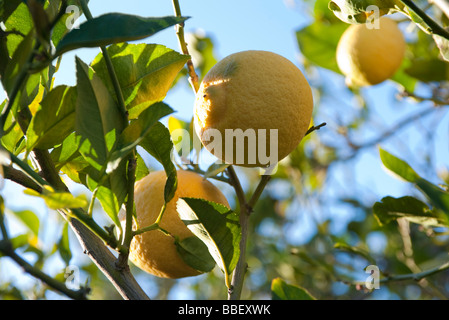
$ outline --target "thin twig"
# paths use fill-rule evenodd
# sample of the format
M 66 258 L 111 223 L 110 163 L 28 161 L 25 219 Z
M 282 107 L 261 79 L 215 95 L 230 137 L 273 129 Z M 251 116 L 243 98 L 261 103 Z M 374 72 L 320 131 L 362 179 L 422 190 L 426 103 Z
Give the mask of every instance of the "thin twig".
M 186 64 L 189 75 L 189 81 L 193 89 L 195 94 L 198 92 L 199 86 L 199 81 L 198 76 L 195 71 L 193 63 L 191 59 L 189 59 Z M 176 26 L 176 33 L 178 37 L 179 43 L 183 54 L 189 55 L 189 53 L 185 39 L 184 32 L 184 21 Z M 178 0 L 173 0 L 173 5 L 176 17 L 182 17 L 180 6 Z
M 449 262 L 445 262 L 445 263 L 439 266 L 421 272 L 396 275 L 386 276 L 380 279 L 379 278 L 379 283 L 384 283 L 384 284 L 392 282 L 408 281 L 412 280 L 413 281 L 419 281 L 426 278 L 441 272 L 443 272 L 449 269 Z M 342 282 L 349 285 L 361 286 L 365 285 L 365 281 L 357 281 L 339 280 Z
M 403 119 L 387 130 L 378 137 L 364 143 L 360 144 L 356 144 L 351 141 L 348 141 L 349 146 L 355 151 L 348 156 L 343 158 L 339 159 L 344 161 L 349 160 L 356 156 L 357 152 L 363 149 L 375 146 L 388 138 L 415 121 L 422 118 L 435 111 L 440 109 L 434 107 L 430 107 L 419 112 L 411 115 Z
M 254 206 L 258 200 L 267 184 L 271 180 L 271 175 L 263 175 L 249 202 L 246 201 L 244 192 L 237 175 L 233 167 L 229 166 L 227 169 L 231 183 L 234 188 L 238 198 L 240 207 L 240 224 L 241 230 L 240 253 L 240 257 L 232 275 L 231 286 L 228 291 L 228 300 L 238 300 L 241 298 L 241 294 L 243 287 L 244 278 L 247 270 L 246 253 L 249 225 L 249 218 Z
M 317 126 L 313 126 L 309 128 L 305 134 L 305 136 L 306 136 L 314 131 L 318 130 L 327 125 L 326 124 L 325 122 L 323 123 L 322 123 Z

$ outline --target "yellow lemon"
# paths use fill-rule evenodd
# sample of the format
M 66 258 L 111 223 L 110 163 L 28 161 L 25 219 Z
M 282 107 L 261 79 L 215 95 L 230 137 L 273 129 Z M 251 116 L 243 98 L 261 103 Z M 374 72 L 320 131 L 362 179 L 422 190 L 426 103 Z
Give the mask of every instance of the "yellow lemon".
M 272 165 L 284 158 L 296 148 L 310 126 L 313 108 L 312 90 L 302 72 L 290 61 L 284 57 L 274 53 L 266 51 L 250 50 L 232 54 L 217 63 L 205 76 L 197 93 L 194 108 L 194 120 L 195 130 L 206 149 L 220 159 L 227 163 L 249 167 L 263 167 Z
M 341 71 L 346 77 L 346 82 L 348 86 L 365 86 L 378 84 L 392 77 L 401 65 L 405 53 L 406 45 L 403 35 L 397 25 L 392 19 L 382 16 L 379 20 L 379 28 L 374 28 L 375 24 L 365 24 L 351 25 L 343 34 L 339 42 L 337 49 L 337 62 Z
M 131 243 L 129 259 L 139 268 L 158 277 L 171 278 L 179 278 L 199 275 L 201 273 L 187 265 L 177 252 L 173 237 L 166 235 L 158 230 L 152 230 L 135 236 Z M 179 170 L 177 174 L 178 178 L 178 186 L 174 197 L 167 205 L 161 222 L 159 226 L 181 240 L 194 235 L 179 218 L 176 207 L 177 200 L 181 197 L 192 197 L 205 199 L 230 207 L 225 197 L 218 188 L 209 181 L 205 180 L 201 175 L 188 171 Z M 155 171 L 138 181 L 135 186 L 135 201 L 137 221 L 140 228 L 153 224 L 156 220 L 164 203 L 164 191 L 166 179 L 166 171 Z

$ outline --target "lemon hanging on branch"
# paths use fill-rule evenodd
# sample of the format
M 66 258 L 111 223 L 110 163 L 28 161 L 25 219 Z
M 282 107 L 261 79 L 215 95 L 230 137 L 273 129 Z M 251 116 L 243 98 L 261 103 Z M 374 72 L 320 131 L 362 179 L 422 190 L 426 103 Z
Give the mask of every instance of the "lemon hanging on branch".
M 385 17 L 381 17 L 378 22 L 378 29 L 375 24 L 360 24 L 352 25 L 345 31 L 340 39 L 337 49 L 337 62 L 341 71 L 346 77 L 346 82 L 348 86 L 353 87 L 369 86 L 378 84 L 392 77 L 400 67 L 404 57 L 406 46 L 405 39 L 396 22 L 389 18 Z
M 151 230 L 134 236 L 130 248 L 129 258 L 136 266 L 145 271 L 156 276 L 166 278 L 179 278 L 200 275 L 201 271 L 194 269 L 185 262 L 177 250 L 174 237 L 180 240 L 195 236 L 178 216 L 176 204 L 179 198 L 184 197 L 199 198 L 218 203 L 230 207 L 226 198 L 218 188 L 209 181 L 205 180 L 202 176 L 194 172 L 177 170 L 178 186 L 175 195 L 168 203 L 159 226 L 170 234 L 168 235 L 158 230 Z M 156 171 L 151 173 L 137 182 L 135 186 L 135 201 L 137 221 L 139 228 L 144 228 L 153 224 L 158 217 L 164 202 L 164 191 L 166 180 L 166 171 Z M 123 223 L 124 216 L 120 217 Z
M 194 123 L 196 132 L 207 150 L 226 163 L 248 167 L 265 167 L 273 165 L 291 153 L 301 141 L 310 126 L 313 108 L 313 100 L 311 88 L 301 71 L 290 61 L 284 57 L 269 51 L 250 50 L 231 54 L 212 67 L 204 78 L 197 93 L 194 108 Z

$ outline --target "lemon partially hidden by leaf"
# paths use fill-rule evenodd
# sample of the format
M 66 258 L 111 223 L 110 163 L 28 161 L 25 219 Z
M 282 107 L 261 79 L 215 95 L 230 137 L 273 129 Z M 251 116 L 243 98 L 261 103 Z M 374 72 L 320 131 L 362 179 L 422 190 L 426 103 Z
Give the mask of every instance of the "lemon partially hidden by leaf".
M 178 186 L 175 195 L 168 203 L 159 226 L 171 235 L 167 235 L 158 230 L 151 230 L 135 236 L 131 242 L 129 258 L 137 267 L 155 276 L 167 278 L 179 278 L 199 275 L 203 273 L 188 265 L 179 254 L 175 243 L 194 236 L 178 215 L 176 203 L 180 197 L 186 197 L 199 198 L 218 203 L 229 207 L 226 198 L 218 188 L 200 175 L 194 172 L 177 170 Z M 141 229 L 154 223 L 158 217 L 164 202 L 164 191 L 166 180 L 166 171 L 156 171 L 151 173 L 137 182 L 135 186 L 135 200 L 137 224 Z M 123 223 L 124 216 L 120 217 Z

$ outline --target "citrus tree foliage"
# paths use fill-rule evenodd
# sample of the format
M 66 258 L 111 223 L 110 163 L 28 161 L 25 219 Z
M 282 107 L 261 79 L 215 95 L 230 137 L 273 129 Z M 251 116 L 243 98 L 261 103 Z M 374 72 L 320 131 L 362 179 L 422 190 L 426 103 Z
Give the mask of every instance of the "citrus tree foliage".
M 443 148 L 447 151 L 447 137 L 442 141 L 436 134 L 446 122 L 449 99 L 446 26 L 449 22 L 446 9 L 423 1 L 392 1 L 306 0 L 304 4 L 310 9 L 310 23 L 295 30 L 300 55 L 315 97 L 314 124 L 327 123 L 310 132 L 270 178 L 260 178 L 258 170 L 214 164 L 205 168 L 190 164 L 203 150 L 193 134 L 181 140 L 175 133 L 180 129 L 193 133 L 190 119 L 179 119 L 163 100 L 173 87 L 189 81 L 194 88 L 216 61 L 213 38 L 201 33 L 184 37 L 182 25 L 190 20 L 181 16 L 177 5 L 174 16 L 140 17 L 118 13 L 92 17 L 85 1 L 0 0 L 0 73 L 2 85 L 8 98 L 1 103 L 0 150 L 2 176 L 22 186 L 26 197 L 40 197 L 49 209 L 58 213 L 58 225 L 52 226 L 53 246 L 42 246 L 41 240 L 48 231 L 47 223 L 31 210 L 15 211 L 6 207 L 0 197 L 0 264 L 10 258 L 36 280 L 28 287 L 0 278 L 0 296 L 4 299 L 49 298 L 56 292 L 74 299 L 97 298 L 146 298 L 145 291 L 160 299 L 167 298 L 181 287 L 177 281 L 152 277 L 127 264 L 128 247 L 133 235 L 130 231 L 133 217 L 133 184 L 159 165 L 168 174 L 163 197 L 166 204 L 171 200 L 177 187 L 176 167 L 198 172 L 223 187 L 233 189 L 232 210 L 205 200 L 185 198 L 178 202 L 180 216 L 199 239 L 176 242 L 181 256 L 193 267 L 211 272 L 183 282 L 194 299 L 225 299 L 232 290 L 231 279 L 242 253 L 239 242 L 248 237 L 246 256 L 247 267 L 241 297 L 247 299 L 374 299 L 379 298 L 420 299 L 445 298 L 449 297 L 448 248 L 449 204 L 447 159 L 442 165 L 434 160 Z M 368 16 L 367 6 L 378 6 L 380 15 L 394 15 L 407 38 L 407 52 L 401 67 L 385 85 L 388 96 L 376 96 L 376 88 L 347 88 L 336 61 L 336 48 L 341 35 L 351 23 L 364 23 Z M 100 49 L 93 62 L 76 58 L 76 85 L 53 85 L 64 53 L 87 47 Z M 360 165 L 366 171 L 382 166 L 396 178 L 401 194 L 392 194 L 371 188 L 357 179 Z M 138 43 L 160 31 L 176 25 L 181 46 L 180 51 L 158 44 Z M 70 17 L 65 8 L 75 4 L 88 20 L 77 28 L 67 29 L 66 22 Z M 365 279 L 376 280 L 366 271 L 368 266 L 378 267 L 380 290 L 368 288 Z M 25 231 L 11 238 L 11 221 L 20 224 Z M 239 225 L 239 213 L 250 211 L 248 226 Z M 73 269 L 72 262 L 83 250 L 88 256 Z M 75 287 L 67 285 L 74 275 L 86 280 Z M 57 271 L 45 267 L 55 260 L 64 266 Z M 66 181 L 84 191 L 75 195 Z M 158 232 L 156 224 L 139 232 Z M 120 210 L 126 215 L 126 225 L 119 222 Z

